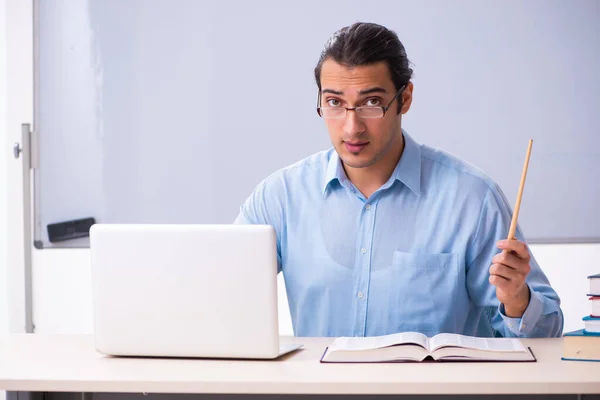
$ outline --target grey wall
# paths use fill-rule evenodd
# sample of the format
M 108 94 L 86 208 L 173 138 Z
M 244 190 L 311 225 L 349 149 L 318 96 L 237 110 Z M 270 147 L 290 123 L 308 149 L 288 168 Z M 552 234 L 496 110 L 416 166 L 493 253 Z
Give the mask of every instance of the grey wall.
M 35 128 L 40 136 L 40 168 L 35 172 L 36 189 L 35 237 L 47 247 L 88 246 L 86 238 L 53 245 L 47 241 L 46 226 L 50 223 L 91 216 L 100 222 L 230 223 L 255 185 L 273 171 L 331 145 L 324 124 L 315 112 L 316 90 L 312 70 L 330 33 L 357 20 L 377 22 L 395 30 L 404 43 L 416 74 L 413 107 L 403 120 L 403 127 L 419 142 L 443 148 L 480 167 L 498 182 L 511 202 L 515 200 L 529 138 L 534 142 L 519 223 L 530 242 L 600 241 L 600 117 L 600 4 L 596 1 L 397 1 L 277 1 L 113 0 L 65 1 L 45 0 L 39 3 L 39 56 Z

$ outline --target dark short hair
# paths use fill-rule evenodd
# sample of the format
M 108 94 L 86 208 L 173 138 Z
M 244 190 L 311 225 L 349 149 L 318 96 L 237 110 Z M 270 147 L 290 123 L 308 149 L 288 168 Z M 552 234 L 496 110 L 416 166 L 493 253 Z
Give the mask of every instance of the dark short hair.
M 409 61 L 404 47 L 395 32 L 375 23 L 358 22 L 342 28 L 333 34 L 322 51 L 317 65 L 314 71 L 317 87 L 321 90 L 320 76 L 323 62 L 330 58 L 336 62 L 347 67 L 363 66 L 383 61 L 387 64 L 393 82 L 397 91 L 412 78 L 413 71 L 409 66 Z

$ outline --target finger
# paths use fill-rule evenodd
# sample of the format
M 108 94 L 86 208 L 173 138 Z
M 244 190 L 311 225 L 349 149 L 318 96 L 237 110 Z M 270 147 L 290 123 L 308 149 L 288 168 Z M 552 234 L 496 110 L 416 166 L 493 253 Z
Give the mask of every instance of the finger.
M 490 275 L 494 275 L 502 278 L 508 281 L 519 279 L 519 274 L 512 268 L 506 266 L 502 264 L 492 264 L 489 270 Z
M 511 253 L 502 252 L 495 255 L 492 260 L 492 263 L 505 265 L 518 271 L 521 273 L 525 274 L 529 272 L 529 265 L 528 261 L 521 258 L 516 255 L 517 254 Z
M 517 275 L 510 275 L 513 270 L 505 266 L 498 264 L 494 264 L 490 269 L 490 275 L 488 279 L 490 283 L 503 291 L 508 295 L 517 297 L 525 283 L 524 277 Z
M 497 247 L 508 252 L 514 252 L 518 257 L 529 261 L 530 255 L 529 250 L 526 245 L 526 244 L 518 240 L 502 240 L 497 242 Z
M 507 291 L 511 285 L 511 281 L 499 275 L 491 274 L 490 274 L 489 278 L 489 282 L 493 285 L 505 291 Z

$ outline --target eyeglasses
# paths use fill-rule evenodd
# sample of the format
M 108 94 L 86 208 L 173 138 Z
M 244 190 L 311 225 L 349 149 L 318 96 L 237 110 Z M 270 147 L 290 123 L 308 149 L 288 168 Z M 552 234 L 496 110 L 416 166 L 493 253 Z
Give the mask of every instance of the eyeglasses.
M 371 106 L 349 107 L 321 107 L 321 91 L 318 92 L 317 109 L 317 113 L 322 117 L 328 119 L 343 119 L 346 117 L 348 110 L 354 110 L 360 118 L 380 118 L 384 116 L 391 105 L 398 96 L 402 93 L 406 86 L 407 85 L 403 85 L 390 102 L 385 106 Z

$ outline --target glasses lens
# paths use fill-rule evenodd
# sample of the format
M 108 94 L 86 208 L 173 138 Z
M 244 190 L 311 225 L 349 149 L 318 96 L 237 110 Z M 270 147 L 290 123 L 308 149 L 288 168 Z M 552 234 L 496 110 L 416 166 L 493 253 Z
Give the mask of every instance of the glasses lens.
M 383 116 L 383 109 L 380 107 L 360 107 L 356 109 L 358 116 L 359 116 L 363 118 L 379 118 Z
M 340 119 L 344 118 L 346 113 L 346 109 L 342 108 L 329 108 L 325 107 L 320 109 L 323 117 L 325 118 L 332 119 Z

